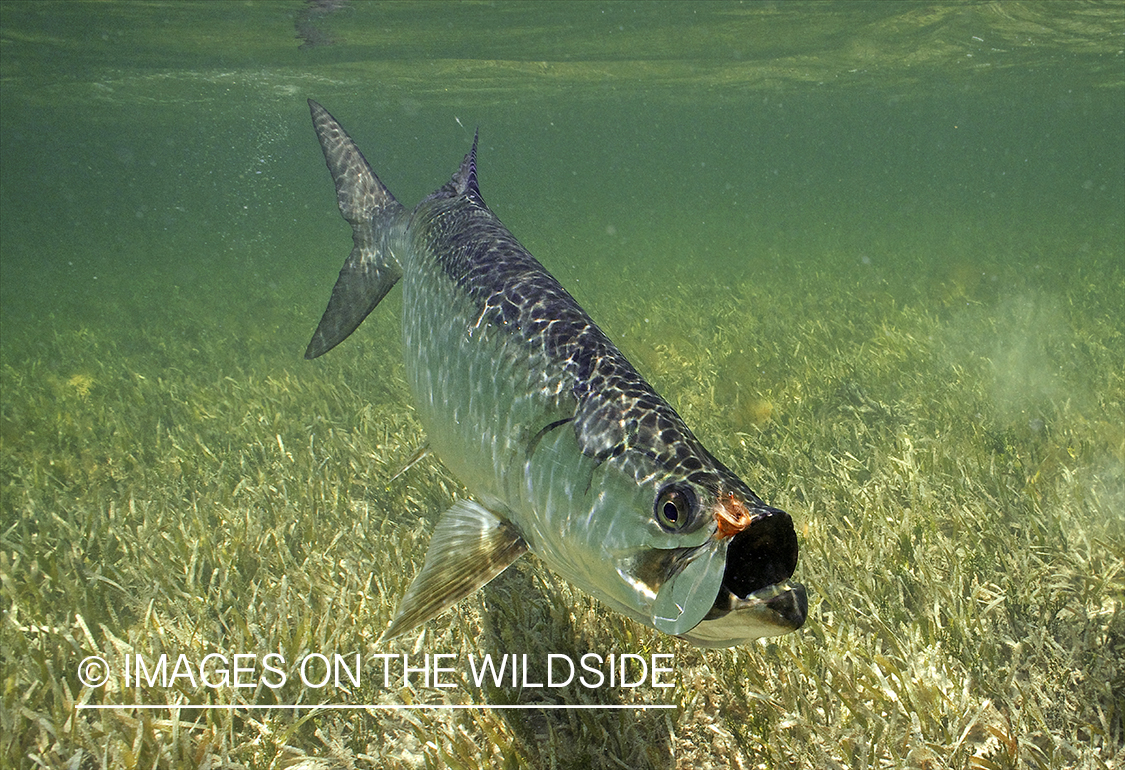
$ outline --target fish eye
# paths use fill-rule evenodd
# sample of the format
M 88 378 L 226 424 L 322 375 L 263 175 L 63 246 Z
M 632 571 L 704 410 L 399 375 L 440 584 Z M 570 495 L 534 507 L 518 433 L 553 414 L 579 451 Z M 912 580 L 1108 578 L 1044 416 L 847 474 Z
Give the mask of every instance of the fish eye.
M 682 485 L 670 485 L 662 490 L 657 497 L 654 508 L 654 514 L 658 523 L 666 530 L 673 532 L 683 530 L 692 519 L 695 506 L 695 496 L 689 487 Z

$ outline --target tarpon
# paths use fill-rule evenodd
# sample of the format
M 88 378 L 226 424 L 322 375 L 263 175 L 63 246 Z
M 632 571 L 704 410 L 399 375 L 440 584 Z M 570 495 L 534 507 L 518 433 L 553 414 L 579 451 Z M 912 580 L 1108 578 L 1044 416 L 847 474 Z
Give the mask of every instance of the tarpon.
M 559 575 L 617 611 L 645 625 L 700 646 L 723 647 L 799 629 L 808 613 L 805 587 L 790 580 L 798 560 L 798 544 L 790 515 L 765 504 L 748 486 L 704 448 L 671 406 L 659 396 L 577 303 L 486 206 L 477 183 L 477 138 L 452 179 L 409 211 L 392 196 L 339 123 L 316 102 L 309 100 L 314 126 L 335 184 L 340 211 L 352 227 L 354 244 L 304 356 L 316 359 L 349 336 L 401 278 L 403 289 L 402 328 L 406 378 L 431 449 L 471 492 L 442 515 L 433 534 L 423 567 L 406 592 L 383 638 L 393 638 L 432 618 L 484 585 L 529 550 Z

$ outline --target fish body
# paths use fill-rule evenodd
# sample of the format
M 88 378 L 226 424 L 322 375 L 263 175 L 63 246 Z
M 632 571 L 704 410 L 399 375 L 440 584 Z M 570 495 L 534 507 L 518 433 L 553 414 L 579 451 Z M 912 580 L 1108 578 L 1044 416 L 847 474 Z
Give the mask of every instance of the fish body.
M 410 210 L 395 201 L 334 117 L 310 99 L 313 122 L 334 180 L 341 212 L 353 228 L 354 245 L 305 357 L 316 358 L 346 338 L 401 278 L 403 294 L 403 341 L 407 380 L 431 449 L 470 490 L 474 499 L 459 501 L 438 521 L 423 568 L 406 593 L 384 639 L 402 634 L 469 595 L 529 550 L 559 575 L 633 620 L 701 646 L 723 647 L 800 628 L 808 611 L 805 588 L 791 579 L 799 549 L 790 515 L 769 506 L 701 445 L 671 406 L 654 391 L 569 294 L 516 239 L 485 204 L 476 181 L 476 142 L 451 180 Z

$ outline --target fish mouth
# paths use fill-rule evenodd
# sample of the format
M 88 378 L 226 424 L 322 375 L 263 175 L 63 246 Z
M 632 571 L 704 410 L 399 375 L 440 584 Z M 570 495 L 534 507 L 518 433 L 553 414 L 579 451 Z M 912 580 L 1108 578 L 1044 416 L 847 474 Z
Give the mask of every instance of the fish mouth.
M 797 539 L 791 517 L 784 511 L 764 506 L 755 510 L 754 522 L 733 537 L 728 547 L 722 584 L 709 612 L 689 636 L 709 646 L 724 646 L 761 637 L 781 635 L 800 628 L 806 620 L 808 606 L 807 591 L 802 584 L 790 580 L 796 568 L 799 550 Z

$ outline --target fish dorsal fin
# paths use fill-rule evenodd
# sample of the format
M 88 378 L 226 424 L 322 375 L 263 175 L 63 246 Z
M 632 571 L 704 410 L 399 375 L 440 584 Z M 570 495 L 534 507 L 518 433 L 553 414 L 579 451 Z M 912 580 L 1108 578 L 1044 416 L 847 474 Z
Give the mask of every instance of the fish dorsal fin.
M 423 567 L 406 592 L 390 625 L 381 637 L 381 641 L 392 639 L 435 617 L 462 599 L 472 594 L 491 580 L 527 551 L 527 544 L 511 524 L 477 503 L 469 500 L 460 500 L 444 513 L 433 533 Z
M 474 133 L 473 144 L 468 154 L 466 154 L 457 172 L 455 172 L 450 181 L 443 189 L 452 195 L 467 195 L 484 205 L 478 184 L 476 166 L 476 157 L 479 135 L 479 128 Z

